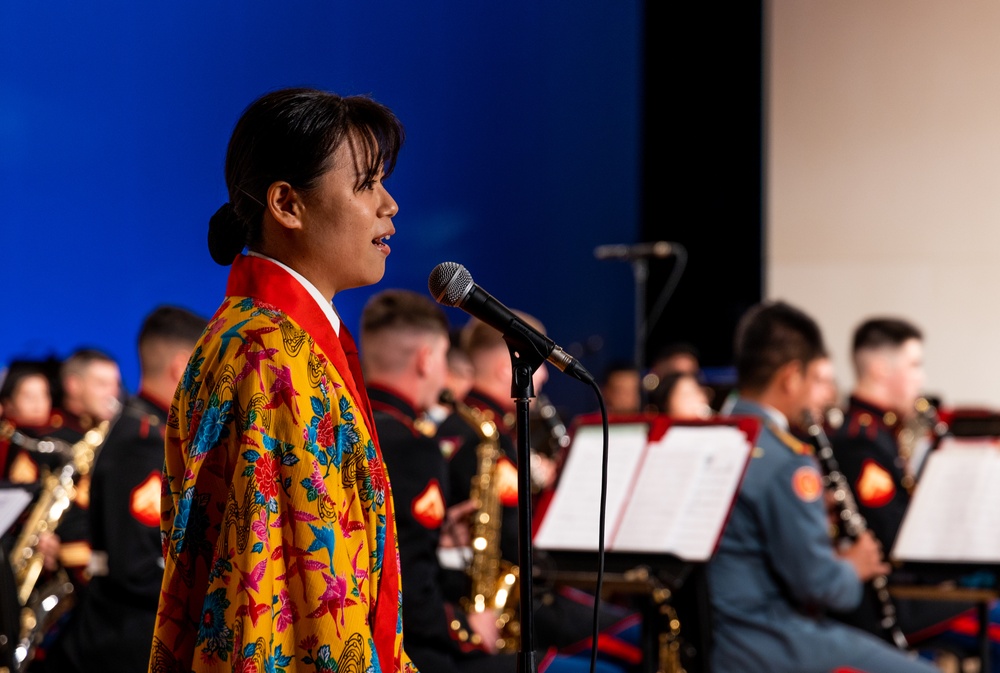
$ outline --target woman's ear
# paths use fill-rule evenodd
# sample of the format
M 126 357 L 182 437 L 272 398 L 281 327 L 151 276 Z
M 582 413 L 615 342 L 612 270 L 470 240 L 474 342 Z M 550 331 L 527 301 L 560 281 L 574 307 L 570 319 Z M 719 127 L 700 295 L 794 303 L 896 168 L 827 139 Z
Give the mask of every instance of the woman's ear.
M 287 229 L 301 229 L 303 225 L 301 218 L 303 207 L 300 195 L 288 182 L 278 181 L 271 184 L 266 195 L 266 205 L 268 211 L 278 224 Z

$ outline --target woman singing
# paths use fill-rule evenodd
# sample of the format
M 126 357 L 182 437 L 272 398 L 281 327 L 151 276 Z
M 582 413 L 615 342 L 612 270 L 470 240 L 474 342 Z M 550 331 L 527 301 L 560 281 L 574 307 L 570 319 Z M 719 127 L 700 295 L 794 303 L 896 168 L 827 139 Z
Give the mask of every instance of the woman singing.
M 229 200 L 209 221 L 209 250 L 218 263 L 231 266 L 226 295 L 194 351 L 173 400 L 167 434 L 161 523 L 165 568 L 149 671 L 416 671 L 402 648 L 400 582 L 392 500 L 353 341 L 331 304 L 342 290 L 376 283 L 383 277 L 397 204 L 384 187 L 403 141 L 403 127 L 390 110 L 365 96 L 344 97 L 310 89 L 288 89 L 266 94 L 246 108 L 229 141 L 225 169 Z

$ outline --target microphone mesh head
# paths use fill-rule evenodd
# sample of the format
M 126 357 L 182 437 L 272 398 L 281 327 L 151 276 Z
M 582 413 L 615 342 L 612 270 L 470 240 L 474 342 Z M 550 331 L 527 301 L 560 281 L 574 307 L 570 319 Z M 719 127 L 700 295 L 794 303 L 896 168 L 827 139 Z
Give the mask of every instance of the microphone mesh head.
M 465 267 L 455 262 L 442 262 L 433 269 L 428 280 L 428 286 L 430 293 L 435 300 L 443 305 L 455 307 L 459 306 L 474 285 L 471 275 Z

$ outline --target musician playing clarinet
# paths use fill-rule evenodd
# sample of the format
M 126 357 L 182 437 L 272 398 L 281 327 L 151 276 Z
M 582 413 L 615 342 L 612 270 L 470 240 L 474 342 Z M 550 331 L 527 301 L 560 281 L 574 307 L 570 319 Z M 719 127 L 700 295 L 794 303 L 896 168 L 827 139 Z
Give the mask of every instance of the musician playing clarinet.
M 835 458 L 851 488 L 860 513 L 886 553 L 891 551 L 910 501 L 915 482 L 915 467 L 910 465 L 903 436 L 917 412 L 917 404 L 925 382 L 923 334 L 911 321 L 895 317 L 876 316 L 866 319 L 857 326 L 852 336 L 852 358 L 856 377 L 844 417 L 844 422 L 830 438 Z M 977 628 L 974 604 L 957 602 L 896 600 L 898 623 L 910 643 L 918 646 L 932 637 L 941 637 L 973 652 L 978 648 L 974 635 Z M 843 616 L 844 621 L 885 637 L 870 590 L 859 608 Z M 994 671 L 1000 671 L 1000 647 L 994 641 L 991 659 Z M 990 622 L 997 622 L 1000 615 L 994 605 Z M 908 582 L 921 581 L 920 577 L 907 577 Z M 943 578 L 925 578 L 937 582 Z
M 735 343 L 738 395 L 730 413 L 760 418 L 762 427 L 733 510 L 708 571 L 713 631 L 711 658 L 713 672 L 829 673 L 842 670 L 854 673 L 932 673 L 937 668 L 871 634 L 828 617 L 829 610 L 852 610 L 861 600 L 864 583 L 889 571 L 874 537 L 866 530 L 848 547 L 834 548 L 829 537 L 821 469 L 811 447 L 789 434 L 789 419 L 798 419 L 809 406 L 808 365 L 826 352 L 817 322 L 802 311 L 783 302 L 765 302 L 752 307 L 739 321 Z

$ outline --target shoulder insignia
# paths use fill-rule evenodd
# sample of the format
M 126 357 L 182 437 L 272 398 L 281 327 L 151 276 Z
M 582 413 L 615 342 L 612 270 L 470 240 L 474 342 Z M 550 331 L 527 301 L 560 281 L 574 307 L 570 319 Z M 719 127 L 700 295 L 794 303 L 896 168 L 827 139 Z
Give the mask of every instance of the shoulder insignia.
M 881 465 L 870 459 L 863 461 L 861 474 L 854 486 L 860 503 L 869 507 L 880 507 L 885 505 L 893 499 L 896 491 L 892 477 Z
M 774 428 L 774 433 L 779 440 L 795 453 L 799 455 L 814 455 L 814 448 L 810 445 L 800 440 L 785 430 L 778 428 Z
M 150 527 L 159 527 L 160 519 L 161 493 L 161 477 L 159 471 L 154 471 L 139 485 L 132 489 L 130 497 L 130 514 L 137 522 Z
M 12 483 L 19 484 L 31 484 L 37 482 L 39 478 L 39 471 L 37 465 L 25 451 L 22 451 L 17 454 L 10 468 L 8 478 Z
M 414 518 L 419 524 L 428 529 L 437 529 L 442 524 L 445 514 L 445 505 L 439 482 L 433 478 L 423 490 L 411 503 L 410 509 Z
M 801 466 L 792 474 L 792 487 L 793 491 L 798 498 L 805 502 L 813 502 L 819 499 L 823 491 L 822 480 L 820 474 L 814 467 L 808 466 Z
M 501 457 L 497 462 L 495 466 L 494 478 L 496 483 L 498 497 L 503 505 L 509 507 L 516 507 L 518 504 L 518 478 L 517 469 L 509 459 L 505 457 Z

